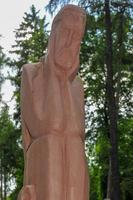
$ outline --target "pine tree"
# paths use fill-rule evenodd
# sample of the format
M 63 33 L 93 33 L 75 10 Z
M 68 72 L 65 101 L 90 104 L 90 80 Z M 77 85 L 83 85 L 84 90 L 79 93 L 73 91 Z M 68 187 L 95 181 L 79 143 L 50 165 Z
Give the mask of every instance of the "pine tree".
M 9 109 L 7 105 L 5 104 L 2 108 L 0 114 L 0 189 L 0 198 L 1 200 L 5 200 L 7 197 L 10 191 L 10 181 L 11 181 L 16 169 L 17 169 L 18 165 L 18 163 L 16 163 L 16 159 L 18 155 L 21 155 L 18 152 L 18 141 L 17 143 L 18 135 L 16 134 L 16 130 L 11 119 L 9 115 Z
M 3 49 L 1 45 L 0 47 L 0 103 L 2 103 L 2 98 L 1 91 L 2 85 L 5 79 L 3 75 L 2 70 L 5 64 L 8 62 L 9 58 L 7 58 L 3 51 Z M 0 38 L 1 40 L 1 36 L 0 34 Z
M 20 123 L 20 105 L 19 107 L 20 99 L 20 94 L 19 96 L 20 88 L 20 83 L 21 71 L 23 64 L 29 63 L 32 62 L 38 62 L 39 58 L 44 55 L 46 50 L 47 46 L 48 35 L 45 29 L 47 25 L 46 23 L 45 25 L 45 16 L 42 18 L 40 18 L 39 13 L 39 11 L 36 11 L 36 9 L 33 4 L 30 10 L 30 13 L 25 13 L 25 15 L 22 22 L 19 27 L 19 28 L 14 31 L 15 33 L 16 41 L 15 39 L 16 44 L 12 45 L 12 49 L 11 53 L 14 54 L 17 59 L 15 59 L 9 64 L 12 66 L 12 70 L 16 73 L 16 75 L 10 78 L 12 82 L 12 84 L 14 84 L 16 88 L 14 95 L 14 96 L 16 100 L 17 112 L 13 115 L 17 125 L 18 124 Z

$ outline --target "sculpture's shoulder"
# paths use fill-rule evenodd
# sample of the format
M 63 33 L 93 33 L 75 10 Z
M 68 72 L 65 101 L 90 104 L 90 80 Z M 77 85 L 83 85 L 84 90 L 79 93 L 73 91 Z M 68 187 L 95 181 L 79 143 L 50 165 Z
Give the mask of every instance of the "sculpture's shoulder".
M 29 64 L 24 64 L 22 67 L 21 83 L 21 84 L 25 84 L 31 88 L 31 90 L 33 89 L 32 86 L 32 82 L 34 77 L 35 77 L 40 66 L 40 63 L 27 63 Z
M 83 91 L 83 82 L 80 76 L 78 74 L 75 78 L 75 84 L 78 89 L 82 91 Z
M 38 68 L 39 63 L 27 63 L 29 64 L 24 64 L 22 67 L 22 74 L 26 74 L 29 78 L 29 76 L 33 76 L 37 70 Z
M 79 84 L 79 86 L 83 88 L 83 81 L 79 75 L 77 75 L 76 78 L 77 84 Z
M 73 87 L 77 94 L 81 97 L 81 96 L 84 97 L 84 91 L 83 82 L 80 76 L 78 75 L 77 75 L 74 80 L 73 83 Z

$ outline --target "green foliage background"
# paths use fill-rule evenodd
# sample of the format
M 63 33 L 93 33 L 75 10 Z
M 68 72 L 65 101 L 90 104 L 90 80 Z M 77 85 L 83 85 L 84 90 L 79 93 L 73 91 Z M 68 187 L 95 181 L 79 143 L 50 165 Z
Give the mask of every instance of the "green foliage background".
M 107 182 L 109 166 L 109 151 L 110 145 L 108 135 L 106 100 L 106 78 L 105 53 L 106 44 L 105 41 L 105 31 L 103 5 L 103 1 L 79 1 L 79 4 L 87 10 L 87 16 L 86 31 L 81 46 L 80 59 L 81 65 L 79 73 L 83 81 L 85 94 L 86 128 L 86 139 L 85 144 L 86 154 L 88 161 L 88 171 L 90 175 L 90 200 L 102 200 L 106 197 L 107 189 Z M 16 55 L 16 59 L 8 59 L 7 60 L 0 47 L 0 70 L 5 62 L 11 67 L 15 73 L 15 76 L 10 75 L 9 78 L 16 89 L 14 93 L 14 97 L 16 101 L 16 107 L 13 120 L 10 118 L 8 111 L 8 106 L 4 104 L 0 112 L 0 178 L 2 185 L 0 192 L 1 200 L 16 200 L 18 193 L 22 186 L 23 182 L 23 167 L 24 167 L 21 132 L 20 109 L 20 81 L 22 66 L 23 64 L 31 62 L 38 62 L 39 58 L 44 55 L 47 50 L 47 44 L 48 38 L 47 25 L 45 21 L 45 15 L 42 19 L 39 14 L 39 13 L 33 5 L 29 13 L 25 13 L 23 20 L 18 29 L 15 30 L 16 40 L 16 44 L 12 46 L 12 54 Z M 113 61 L 115 88 L 115 93 L 119 92 L 118 113 L 118 126 L 119 144 L 118 148 L 119 152 L 120 172 L 120 178 L 121 196 L 122 200 L 128 200 L 133 199 L 132 184 L 133 186 L 133 135 L 133 117 L 132 113 L 133 109 L 133 95 L 132 91 L 133 87 L 133 34 L 133 23 L 132 6 L 131 1 L 124 1 L 120 4 L 116 5 L 115 1 L 111 1 L 111 10 L 113 45 Z M 48 9 L 53 11 L 56 7 L 64 5 L 64 0 L 62 5 L 60 1 L 51 0 Z M 120 25 L 121 19 L 123 20 L 122 33 L 122 38 L 120 42 Z M 10 184 L 13 180 L 15 184 L 15 188 L 12 190 Z M 3 76 L 0 76 L 1 85 L 3 80 Z M 124 11 L 120 12 L 123 7 Z

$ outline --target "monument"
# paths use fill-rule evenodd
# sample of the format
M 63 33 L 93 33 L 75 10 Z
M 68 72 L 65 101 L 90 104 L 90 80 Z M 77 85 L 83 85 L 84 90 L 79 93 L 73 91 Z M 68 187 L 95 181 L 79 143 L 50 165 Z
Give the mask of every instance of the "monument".
M 23 65 L 21 80 L 21 113 L 22 133 L 24 156 L 25 165 L 24 166 L 24 175 L 23 186 L 18 196 L 18 200 L 89 200 L 89 178 L 87 162 L 84 148 L 85 134 L 84 97 L 83 85 L 81 80 L 77 75 L 79 68 L 79 55 L 81 42 L 84 32 L 86 21 L 86 15 L 83 9 L 74 5 L 67 5 L 61 9 L 55 17 L 52 24 L 51 33 L 49 38 L 47 55 L 43 57 L 38 63 L 27 64 Z

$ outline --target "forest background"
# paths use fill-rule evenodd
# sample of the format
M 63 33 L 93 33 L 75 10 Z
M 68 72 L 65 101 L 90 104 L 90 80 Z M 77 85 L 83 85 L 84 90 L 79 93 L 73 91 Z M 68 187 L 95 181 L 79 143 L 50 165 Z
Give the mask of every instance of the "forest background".
M 23 64 L 33 62 L 38 62 L 41 56 L 45 54 L 47 50 L 47 45 L 49 34 L 49 23 L 47 19 L 47 12 L 52 19 L 61 7 L 69 3 L 81 6 L 86 10 L 87 18 L 85 34 L 81 44 L 80 59 L 80 70 L 78 75 L 82 78 L 84 86 L 85 100 L 85 119 L 86 129 L 85 150 L 88 163 L 88 171 L 90 178 L 90 200 L 101 200 L 105 199 L 118 200 L 133 200 L 133 106 L 133 29 L 133 0 L 80 0 L 74 1 L 64 0 L 50 0 L 44 8 L 44 15 L 42 16 L 34 4 L 30 6 L 30 11 L 24 13 L 23 19 L 18 28 L 14 29 L 15 39 L 10 50 L 7 55 L 4 51 L 4 46 L 0 46 L 0 200 L 17 200 L 17 196 L 22 186 L 23 182 L 24 159 L 23 157 L 21 125 L 20 114 L 20 85 L 22 68 Z M 9 113 L 10 107 L 3 99 L 2 88 L 6 80 L 9 80 L 14 87 L 14 90 L 12 98 L 15 102 L 15 107 L 12 114 Z M 9 72 L 5 75 L 4 70 Z

